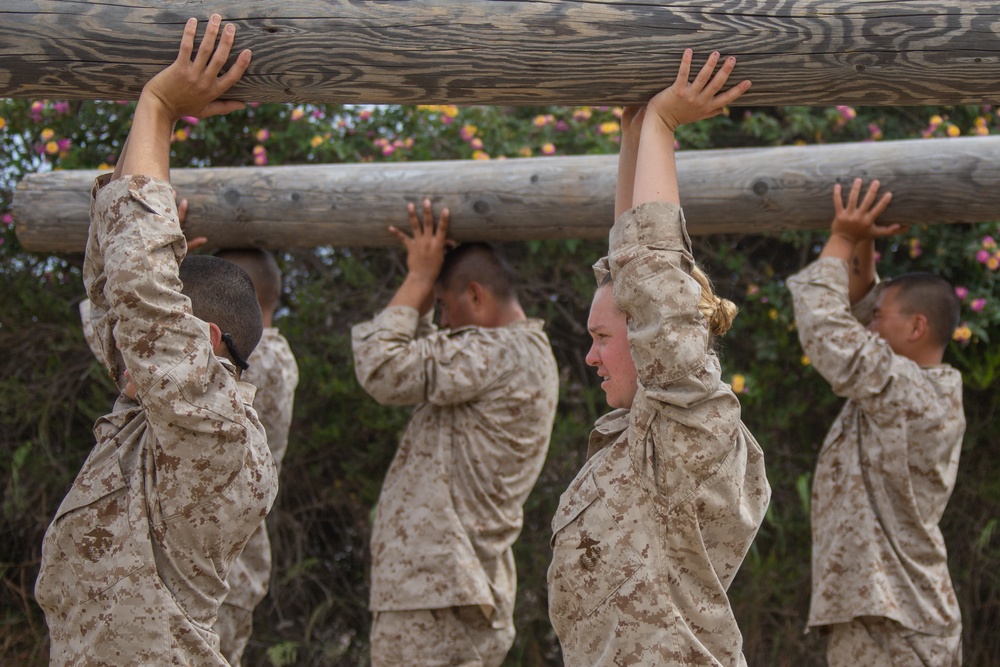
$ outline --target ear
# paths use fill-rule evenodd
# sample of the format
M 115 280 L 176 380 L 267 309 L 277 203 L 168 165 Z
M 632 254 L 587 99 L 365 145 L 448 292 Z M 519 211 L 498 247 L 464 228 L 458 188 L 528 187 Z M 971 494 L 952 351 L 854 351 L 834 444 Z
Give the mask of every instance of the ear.
M 481 307 L 486 302 L 486 290 L 481 284 L 475 281 L 470 281 L 467 287 L 467 291 L 471 304 L 475 307 Z
M 221 330 L 215 323 L 209 322 L 209 333 L 213 351 L 218 355 L 220 352 L 219 348 L 223 345 L 221 336 L 222 336 Z
M 913 316 L 911 324 L 911 329 L 908 338 L 909 341 L 917 341 L 925 337 L 929 332 L 929 324 L 926 316 L 922 313 L 918 313 Z

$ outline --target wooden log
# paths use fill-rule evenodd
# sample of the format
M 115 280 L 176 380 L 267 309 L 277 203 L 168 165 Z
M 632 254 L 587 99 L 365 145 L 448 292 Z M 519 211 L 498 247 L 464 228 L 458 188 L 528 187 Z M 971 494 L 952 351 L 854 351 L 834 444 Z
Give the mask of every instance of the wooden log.
M 386 227 L 406 224 L 405 203 L 429 197 L 437 210 L 447 206 L 452 212 L 452 236 L 458 240 L 519 241 L 535 239 L 604 239 L 613 220 L 616 156 L 575 157 L 344 165 L 178 169 L 171 174 L 178 196 L 189 199 L 188 237 L 207 236 L 214 247 L 255 245 L 270 248 L 395 245 Z M 1000 220 L 1000 136 L 945 139 L 679 152 L 680 193 L 692 235 L 731 233 L 768 234 L 784 230 L 826 228 L 832 216 L 831 189 L 834 181 L 849 183 L 854 177 L 878 178 L 895 196 L 882 220 L 912 225 Z M 27 250 L 70 254 L 84 250 L 89 216 L 89 193 L 96 171 L 59 171 L 27 176 L 18 186 L 12 200 L 18 238 Z
M 75 99 L 136 99 L 144 82 L 175 59 L 184 20 L 192 16 L 205 20 L 213 10 L 238 26 L 236 49 L 251 48 L 255 54 L 250 69 L 230 95 L 237 100 L 268 102 L 513 104 L 619 104 L 643 102 L 671 81 L 684 47 L 694 48 L 698 63 L 714 48 L 739 58 L 737 77 L 752 79 L 755 87 L 738 102 L 744 105 L 922 105 L 996 102 L 1000 67 L 999 15 L 995 0 L 811 0 L 673 2 L 669 0 L 284 0 L 153 0 L 122 0 L 112 3 L 55 0 L 4 0 L 0 24 L 0 97 Z

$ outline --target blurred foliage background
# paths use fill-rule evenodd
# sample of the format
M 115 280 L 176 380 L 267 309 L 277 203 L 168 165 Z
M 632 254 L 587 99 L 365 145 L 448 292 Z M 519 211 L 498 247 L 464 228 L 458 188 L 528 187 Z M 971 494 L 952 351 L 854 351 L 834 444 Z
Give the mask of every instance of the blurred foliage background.
M 281 490 L 268 522 L 275 553 L 271 594 L 256 611 L 254 635 L 244 665 L 366 665 L 368 542 L 373 505 L 409 411 L 382 407 L 366 396 L 354 379 L 349 344 L 349 324 L 367 318 L 386 303 L 405 272 L 405 258 L 398 250 L 321 247 L 311 251 L 278 253 L 287 280 L 278 324 L 298 356 L 301 376 Z M 22 175 L 40 170 L 112 167 L 130 124 L 133 102 L 0 101 L 0 420 L 0 664 L 30 666 L 47 664 L 47 628 L 32 595 L 43 532 L 93 443 L 91 424 L 112 405 L 115 388 L 85 346 L 76 307 L 84 297 L 78 256 L 43 256 L 26 252 L 18 244 L 10 209 L 12 191 Z M 731 590 L 750 665 L 820 665 L 824 643 L 819 633 L 804 634 L 810 575 L 809 488 L 819 444 L 841 403 L 808 363 L 797 340 L 785 278 L 815 257 L 826 237 L 821 233 L 784 233 L 778 236 L 697 237 L 695 252 L 723 293 L 743 309 L 722 347 L 726 377 L 742 397 L 744 418 L 765 449 L 774 497 L 764 525 Z M 175 133 L 173 166 L 235 166 L 452 159 L 493 159 L 618 152 L 620 108 L 377 107 L 253 105 L 224 118 L 181 121 Z M 917 269 L 937 272 L 954 283 L 963 299 L 963 323 L 947 356 L 965 375 L 968 426 L 956 490 L 943 521 L 952 572 L 964 615 L 966 664 L 1000 665 L 1000 538 L 1000 463 L 997 456 L 1000 354 L 999 225 L 920 226 L 879 246 L 882 275 Z M 516 618 L 518 636 L 506 666 L 562 665 L 558 644 L 547 618 L 545 577 L 549 559 L 549 523 L 559 496 L 582 464 L 590 425 L 606 408 L 594 374 L 583 362 L 589 339 L 584 326 L 594 285 L 590 265 L 605 252 L 600 242 L 542 241 L 502 246 L 521 274 L 521 300 L 531 315 L 544 317 L 561 369 L 561 400 L 547 464 L 526 508 L 525 529 L 515 548 L 520 577 Z M 913 138 L 931 141 L 1000 131 L 999 115 L 989 106 L 926 108 L 746 108 L 678 131 L 681 150 Z

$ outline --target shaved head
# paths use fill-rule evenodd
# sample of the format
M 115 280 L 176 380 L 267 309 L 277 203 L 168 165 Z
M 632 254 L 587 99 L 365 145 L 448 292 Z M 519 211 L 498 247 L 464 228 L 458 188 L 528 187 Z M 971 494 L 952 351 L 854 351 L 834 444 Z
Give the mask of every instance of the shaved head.
M 444 289 L 450 292 L 462 291 L 470 282 L 477 282 L 492 293 L 500 301 L 507 302 L 516 301 L 515 278 L 514 271 L 492 245 L 486 243 L 477 242 L 462 244 L 446 254 L 437 282 Z
M 951 285 L 939 276 L 929 273 L 909 273 L 894 278 L 883 283 L 881 289 L 894 289 L 896 298 L 902 310 L 907 314 L 921 313 L 927 318 L 931 339 L 942 348 L 946 347 L 951 340 L 960 318 L 960 302 Z
M 215 256 L 238 265 L 246 271 L 253 283 L 261 309 L 267 313 L 272 314 L 277 307 L 281 295 L 282 281 L 281 272 L 272 253 L 258 248 L 248 248 L 244 249 L 224 249 L 218 252 Z

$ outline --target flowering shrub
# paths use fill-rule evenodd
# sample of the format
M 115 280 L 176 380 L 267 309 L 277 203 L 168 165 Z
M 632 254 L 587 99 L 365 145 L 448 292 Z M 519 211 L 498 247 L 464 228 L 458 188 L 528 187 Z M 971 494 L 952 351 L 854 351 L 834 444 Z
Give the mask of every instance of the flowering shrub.
M 368 518 L 406 413 L 372 404 L 355 383 L 346 327 L 384 304 L 406 267 L 398 253 L 384 250 L 320 248 L 281 256 L 286 276 L 285 304 L 278 322 L 298 355 L 302 374 L 284 479 L 294 479 L 278 499 L 274 532 L 276 578 L 267 601 L 258 610 L 247 664 L 365 664 Z M 44 664 L 44 624 L 30 599 L 41 533 L 91 445 L 91 423 L 110 406 L 114 389 L 83 344 L 74 309 L 82 294 L 78 257 L 43 257 L 24 252 L 17 241 L 9 208 L 14 185 L 25 174 L 43 170 L 114 167 L 135 103 L 0 100 L 0 267 L 4 280 L 0 343 L 6 353 L 0 378 L 0 468 L 3 487 L 4 587 L 8 639 L 0 644 L 0 664 Z M 804 232 L 762 236 L 695 238 L 695 251 L 721 292 L 742 307 L 733 328 L 720 344 L 725 376 L 744 404 L 744 418 L 764 447 L 774 495 L 764 526 L 731 592 L 744 635 L 749 664 L 816 663 L 823 648 L 814 635 L 800 634 L 808 592 L 810 475 L 822 437 L 840 404 L 800 348 L 785 279 L 818 254 L 826 234 Z M 174 167 L 386 162 L 440 159 L 488 160 L 617 152 L 622 109 L 598 106 L 556 107 L 359 106 L 254 104 L 223 118 L 180 120 L 173 136 Z M 571 241 L 522 243 L 505 248 L 522 274 L 522 299 L 531 313 L 545 318 L 563 372 L 562 395 L 548 462 L 525 512 L 525 529 L 516 547 L 520 578 L 517 644 L 506 664 L 558 665 L 558 652 L 544 610 L 548 525 L 559 494 L 582 463 L 589 426 L 606 408 L 592 372 L 581 362 L 588 343 L 583 327 L 593 287 L 589 266 L 604 250 L 603 244 Z M 886 276 L 914 270 L 931 270 L 951 281 L 962 303 L 962 321 L 947 355 L 967 380 L 968 460 L 992 443 L 1000 366 L 999 225 L 923 225 L 879 244 L 879 272 Z M 861 108 L 733 108 L 725 115 L 677 131 L 679 149 L 802 144 L 925 137 L 930 141 L 1000 132 L 997 113 L 990 107 Z M 967 626 L 967 663 L 980 664 L 1000 651 L 1000 640 L 982 631 L 999 612 L 1000 587 L 993 575 L 1000 563 L 1000 547 L 988 529 L 1000 503 L 998 457 L 982 456 L 964 467 L 944 525 Z

